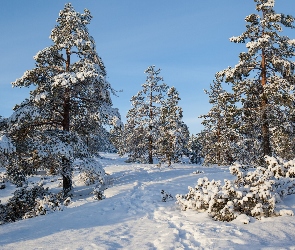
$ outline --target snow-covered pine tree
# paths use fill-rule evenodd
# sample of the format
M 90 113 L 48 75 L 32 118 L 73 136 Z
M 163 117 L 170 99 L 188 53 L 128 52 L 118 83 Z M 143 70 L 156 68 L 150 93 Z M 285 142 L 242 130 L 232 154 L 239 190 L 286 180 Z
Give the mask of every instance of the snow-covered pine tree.
M 292 132 L 294 115 L 294 70 L 295 40 L 292 40 L 286 36 L 280 34 L 282 27 L 294 27 L 294 19 L 291 15 L 277 14 L 274 10 L 274 0 L 254 0 L 256 4 L 256 9 L 258 13 L 249 15 L 245 19 L 247 23 L 245 32 L 241 36 L 229 38 L 231 42 L 240 43 L 246 43 L 247 52 L 240 53 L 239 58 L 239 62 L 234 68 L 230 67 L 215 74 L 218 81 L 231 85 L 236 104 L 235 118 L 239 121 L 238 133 L 240 138 L 238 143 L 254 148 L 258 157 L 254 160 L 256 164 L 263 164 L 265 155 L 270 155 L 287 156 L 294 159 L 294 133 Z M 247 153 L 240 150 L 239 154 L 244 155 Z M 283 155 L 281 149 L 284 148 Z M 235 160 L 240 160 L 240 156 Z
M 182 120 L 183 114 L 182 108 L 178 104 L 180 99 L 179 94 L 175 87 L 170 87 L 167 93 L 167 97 L 161 109 L 160 117 L 159 130 L 159 136 L 157 142 L 156 148 L 158 148 L 157 153 L 159 157 L 163 161 L 168 163 L 169 167 L 172 162 L 179 162 L 182 155 L 186 153 L 186 146 L 188 142 L 189 137 L 189 133 L 188 128 Z
M 157 141 L 159 134 L 159 118 L 162 106 L 164 102 L 164 97 L 168 87 L 165 83 L 161 83 L 164 79 L 159 75 L 161 69 L 155 70 L 155 66 L 149 66 L 145 72 L 147 76 L 146 82 L 142 85 L 143 89 L 139 91 L 136 95 L 131 98 L 132 105 L 133 107 L 127 112 L 127 122 L 124 127 L 125 152 L 129 154 L 129 159 L 132 161 L 148 162 L 149 164 L 153 164 L 153 158 L 155 155 L 155 142 Z
M 95 131 L 95 133 L 92 133 L 90 137 L 87 140 L 87 144 L 90 152 L 97 155 L 100 153 L 98 152 L 106 152 L 113 153 L 117 152 L 117 150 L 113 144 L 111 140 L 111 135 L 109 131 L 104 127 L 102 126 L 100 129 Z
M 110 140 L 112 144 L 115 148 L 117 152 L 120 156 L 124 155 L 125 141 L 123 135 L 124 127 L 122 126 L 117 126 L 110 130 Z
M 191 135 L 189 138 L 186 149 L 186 155 L 189 157 L 190 163 L 197 164 L 201 164 L 202 162 L 202 146 L 199 138 L 200 136 L 200 134 L 195 135 L 191 134 Z
M 199 134 L 198 138 L 202 146 L 202 154 L 204 157 L 204 165 L 212 164 L 225 165 L 232 163 L 236 157 L 236 143 L 239 137 L 237 133 L 237 129 L 240 125 L 236 119 L 236 110 L 234 105 L 235 101 L 235 96 L 232 94 L 225 91 L 222 87 L 221 83 L 217 78 L 210 87 L 210 91 L 204 90 L 209 96 L 209 103 L 213 105 L 208 114 L 200 116 L 205 120 L 201 121 L 205 129 Z
M 108 124 L 120 124 L 120 116 L 117 109 L 113 109 L 110 94 L 113 90 L 107 81 L 105 68 L 101 58 L 97 55 L 94 38 L 89 35 L 87 27 L 93 17 L 86 8 L 82 14 L 76 12 L 71 4 L 66 4 L 64 9 L 60 11 L 57 24 L 51 32 L 52 45 L 37 53 L 35 57 L 36 65 L 34 69 L 26 71 L 23 76 L 11 84 L 16 87 L 27 87 L 32 85 L 36 88 L 30 92 L 30 97 L 14 108 L 15 112 L 10 118 L 10 131 L 16 144 L 19 159 L 16 165 L 25 165 L 29 167 L 33 167 L 32 161 L 38 162 L 37 167 L 41 165 L 48 167 L 53 165 L 63 178 L 63 190 L 65 195 L 72 189 L 72 164 L 74 157 L 85 158 L 91 157 L 86 144 L 87 139 L 96 128 Z M 84 161 L 86 165 L 92 161 L 88 159 Z

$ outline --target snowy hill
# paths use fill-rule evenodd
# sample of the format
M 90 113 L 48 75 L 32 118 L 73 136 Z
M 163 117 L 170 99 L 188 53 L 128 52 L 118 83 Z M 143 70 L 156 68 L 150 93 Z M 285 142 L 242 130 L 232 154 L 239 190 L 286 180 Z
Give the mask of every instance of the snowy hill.
M 0 249 L 136 249 L 274 249 L 295 249 L 295 218 L 288 216 L 266 218 L 261 220 L 251 219 L 250 224 L 244 224 L 242 218 L 237 219 L 230 223 L 214 221 L 205 213 L 198 213 L 194 211 L 181 211 L 172 198 L 168 197 L 166 202 L 162 201 L 163 196 L 160 191 L 164 190 L 168 195 L 184 194 L 188 191 L 187 187 L 195 185 L 198 178 L 206 176 L 210 179 L 218 179 L 231 178 L 227 167 L 214 167 L 208 168 L 195 165 L 179 165 L 175 164 L 171 167 L 152 165 L 126 163 L 114 154 L 103 154 L 104 158 L 99 160 L 108 174 L 108 187 L 105 191 L 106 199 L 99 201 L 94 200 L 90 194 L 91 189 L 80 185 L 78 180 L 74 181 L 75 187 L 72 202 L 64 211 L 54 213 L 0 226 Z M 295 213 L 295 201 L 294 196 L 288 196 L 279 207 L 293 210 Z M 7 195 L 7 189 L 0 190 L 2 197 Z M 204 171 L 196 175 L 195 171 Z

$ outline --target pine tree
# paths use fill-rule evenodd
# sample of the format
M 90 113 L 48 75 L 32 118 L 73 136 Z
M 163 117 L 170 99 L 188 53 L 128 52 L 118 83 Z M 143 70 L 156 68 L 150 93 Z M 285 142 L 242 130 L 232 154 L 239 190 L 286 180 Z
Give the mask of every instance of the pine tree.
M 216 74 L 217 81 L 228 84 L 232 87 L 232 94 L 235 99 L 235 105 L 234 118 L 239 126 L 233 131 L 238 133 L 237 143 L 242 146 L 239 150 L 236 160 L 241 160 L 247 153 L 247 148 L 255 148 L 257 156 L 248 161 L 253 161 L 257 164 L 262 164 L 264 156 L 269 155 L 282 155 L 281 147 L 290 152 L 283 152 L 290 157 L 294 157 L 294 134 L 290 129 L 293 126 L 294 108 L 293 98 L 294 94 L 294 71 L 295 65 L 293 60 L 295 53 L 295 41 L 280 35 L 283 26 L 294 28 L 294 19 L 291 15 L 277 14 L 274 10 L 274 0 L 254 0 L 256 3 L 256 9 L 259 13 L 250 15 L 245 18 L 247 23 L 245 32 L 240 36 L 230 38 L 230 41 L 236 43 L 246 43 L 247 52 L 240 53 L 239 58 L 239 62 L 234 68 L 230 67 Z M 282 117 L 284 122 L 281 125 Z
M 179 162 L 182 155 L 185 154 L 186 146 L 188 142 L 189 136 L 188 128 L 182 120 L 183 114 L 182 108 L 178 104 L 180 99 L 179 94 L 175 87 L 171 87 L 167 93 L 167 98 L 164 103 L 161 109 L 159 129 L 160 134 L 157 142 L 158 154 L 162 161 L 168 162 L 169 167 L 172 162 Z
M 117 150 L 113 144 L 111 140 L 111 135 L 109 131 L 107 131 L 107 129 L 103 127 L 102 127 L 98 130 L 97 130 L 91 134 L 87 141 L 87 144 L 90 152 L 95 155 L 99 155 L 99 152 L 106 152 L 113 153 L 117 152 Z
M 204 165 L 213 164 L 224 165 L 231 164 L 236 159 L 237 149 L 237 143 L 239 136 L 237 129 L 240 125 L 237 116 L 235 105 L 235 97 L 233 94 L 229 93 L 222 88 L 221 82 L 216 79 L 210 87 L 210 91 L 205 91 L 209 96 L 209 103 L 213 105 L 208 114 L 200 116 L 203 118 L 202 125 L 204 125 L 204 129 L 198 136 L 202 146 L 202 154 L 204 157 Z
M 187 151 L 186 153 L 189 158 L 190 162 L 190 163 L 197 164 L 201 164 L 202 162 L 202 146 L 199 138 L 200 136 L 199 134 L 195 136 L 195 135 L 192 134 L 189 138 L 189 140 L 187 146 Z
M 124 127 L 125 148 L 125 152 L 128 153 L 131 161 L 149 162 L 149 164 L 153 164 L 153 158 L 155 155 L 155 143 L 159 135 L 158 127 L 159 125 L 159 118 L 161 111 L 161 107 L 164 102 L 165 93 L 167 92 L 167 85 L 163 83 L 163 78 L 159 75 L 161 69 L 155 70 L 155 66 L 149 66 L 145 72 L 147 76 L 146 82 L 142 85 L 143 89 L 139 91 L 136 95 L 131 98 L 133 108 L 128 111 L 127 118 L 127 122 Z
M 159 76 L 160 70 L 155 70 L 155 66 L 150 66 L 145 72 L 147 75 L 146 83 L 142 85 L 143 89 L 139 91 L 137 95 L 133 96 L 131 100 L 133 108 L 128 111 L 127 118 L 127 122 L 122 130 L 116 130 L 112 131 L 114 140 L 119 149 L 120 154 L 128 153 L 129 161 L 134 162 L 139 162 L 152 164 L 155 157 L 164 162 L 168 162 L 169 166 L 173 162 L 179 162 L 182 155 L 186 153 L 186 146 L 189 136 L 188 128 L 182 120 L 182 109 L 178 104 L 180 97 L 175 87 L 169 88 L 165 83 L 159 84 L 163 79 Z
M 112 144 L 115 148 L 117 153 L 121 156 L 123 156 L 125 151 L 124 149 L 125 147 L 125 143 L 123 135 L 124 129 L 123 125 L 121 126 L 117 126 L 110 130 L 110 140 Z
M 101 58 L 97 55 L 94 38 L 89 35 L 87 27 L 92 18 L 89 10 L 85 9 L 83 14 L 76 12 L 71 4 L 66 4 L 64 9 L 60 11 L 57 24 L 51 32 L 52 45 L 37 53 L 35 57 L 36 65 L 34 69 L 25 72 L 23 76 L 14 82 L 13 86 L 21 87 L 36 86 L 30 93 L 30 97 L 14 108 L 15 112 L 10 119 L 10 132 L 17 143 L 18 165 L 22 163 L 29 165 L 28 159 L 32 160 L 33 154 L 40 164 L 54 163 L 63 178 L 63 190 L 66 195 L 72 189 L 72 181 L 71 176 L 73 159 L 76 157 L 85 158 L 92 156 L 87 149 L 87 140 L 91 135 L 92 131 L 106 124 L 120 124 L 120 116 L 117 109 L 112 108 L 110 93 L 114 91 L 106 79 L 106 71 Z

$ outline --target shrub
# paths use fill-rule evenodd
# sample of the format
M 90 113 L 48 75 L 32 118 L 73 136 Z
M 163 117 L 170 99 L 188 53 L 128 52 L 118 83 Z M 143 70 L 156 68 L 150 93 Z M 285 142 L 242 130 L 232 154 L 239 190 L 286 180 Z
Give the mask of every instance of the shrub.
M 32 187 L 22 187 L 15 191 L 12 198 L 10 198 L 6 204 L 0 204 L 0 225 L 9 222 L 13 222 L 22 219 L 24 219 L 46 214 L 50 212 L 63 209 L 63 205 L 67 200 L 63 201 L 62 194 L 53 194 L 48 191 L 48 188 L 44 188 L 41 184 L 41 186 L 37 185 Z
M 100 200 L 105 199 L 105 196 L 100 184 L 97 184 L 96 187 L 94 187 L 92 192 L 91 193 L 93 194 L 93 198 L 96 200 Z
M 6 204 L 1 206 L 1 215 L 2 213 L 1 221 L 2 219 L 1 224 L 5 223 L 6 222 L 13 222 L 17 220 L 22 219 L 25 215 L 27 213 L 31 211 L 35 208 L 37 198 L 41 198 L 45 195 L 48 194 L 48 189 L 44 189 L 44 187 L 42 186 L 35 186 L 31 188 L 26 187 L 22 187 L 16 190 L 14 193 L 12 198 L 10 198 Z
M 174 197 L 170 194 L 163 190 L 161 190 L 162 202 L 166 202 L 169 201 L 174 200 Z
M 268 217 L 274 215 L 278 215 L 281 213 L 275 211 L 275 204 L 280 201 L 286 195 L 295 193 L 295 182 L 293 177 L 295 172 L 295 161 L 290 161 L 286 162 L 281 159 L 277 159 L 273 157 L 266 157 L 265 160 L 267 164 L 267 168 L 259 167 L 252 171 L 237 163 L 230 167 L 231 174 L 235 175 L 236 179 L 232 181 L 228 180 L 224 180 L 224 185 L 221 184 L 221 181 L 209 181 L 207 177 L 198 179 L 196 187 L 189 187 L 189 193 L 185 195 L 176 195 L 177 201 L 182 210 L 193 209 L 200 211 L 207 211 L 215 220 L 226 221 L 230 221 L 234 219 L 240 214 L 244 214 L 248 216 L 259 217 Z
M 47 194 L 41 198 L 37 198 L 35 201 L 35 205 L 33 209 L 32 210 L 27 212 L 23 217 L 23 219 L 30 218 L 51 213 L 55 211 L 62 211 L 64 207 L 64 205 L 68 205 L 70 201 L 70 197 L 68 197 L 64 202 L 62 198 L 62 193 L 56 194 L 58 195 L 54 194 L 50 193 L 51 194 Z
M 86 186 L 91 185 L 97 183 L 103 184 L 104 182 L 104 177 L 105 173 L 104 169 L 100 166 L 98 164 L 96 161 L 91 159 L 92 160 L 88 160 L 87 165 L 83 165 L 84 162 L 77 163 L 77 166 L 80 171 L 79 178 Z

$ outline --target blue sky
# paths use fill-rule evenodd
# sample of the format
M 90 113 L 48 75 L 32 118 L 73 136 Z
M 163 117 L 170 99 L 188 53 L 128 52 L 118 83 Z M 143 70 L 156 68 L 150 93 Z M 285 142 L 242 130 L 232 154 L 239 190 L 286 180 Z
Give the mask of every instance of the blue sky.
M 113 96 L 114 107 L 118 107 L 124 122 L 126 113 L 131 107 L 129 99 L 139 91 L 146 78 L 144 71 L 148 66 L 153 65 L 162 69 L 161 73 L 166 84 L 176 87 L 180 94 L 181 99 L 180 104 L 184 112 L 184 120 L 190 128 L 190 132 L 197 133 L 202 129 L 200 115 L 207 113 L 210 108 L 207 96 L 203 90 L 208 89 L 214 78 L 215 73 L 229 66 L 234 66 L 238 61 L 239 52 L 245 51 L 245 45 L 230 43 L 229 37 L 240 35 L 245 29 L 245 16 L 255 12 L 255 2 L 250 0 L 207 0 L 203 1 L 193 0 L 151 0 L 147 1 L 135 0 L 76 0 L 71 2 L 76 10 L 82 13 L 85 7 L 90 10 L 93 16 L 89 29 L 90 33 L 95 39 L 98 53 L 101 57 L 106 67 L 109 81 L 114 89 L 124 91 L 117 97 Z M 1 51 L 0 66 L 0 115 L 7 117 L 12 114 L 12 107 L 29 96 L 29 90 L 25 88 L 21 89 L 11 87 L 11 82 L 22 76 L 25 71 L 34 68 L 33 56 L 40 50 L 51 45 L 50 33 L 55 24 L 59 12 L 67 1 L 55 0 L 29 0 L 23 1 L 15 0 L 1 1 L 0 16 L 0 31 L 1 35 L 0 44 Z M 275 10 L 280 13 L 295 15 L 295 0 L 277 0 Z M 291 38 L 295 38 L 295 29 L 287 32 Z

